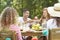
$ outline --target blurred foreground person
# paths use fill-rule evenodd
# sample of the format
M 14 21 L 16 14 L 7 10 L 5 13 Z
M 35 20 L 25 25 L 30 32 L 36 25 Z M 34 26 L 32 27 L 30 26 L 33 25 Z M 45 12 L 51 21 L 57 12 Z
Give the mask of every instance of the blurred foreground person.
M 50 15 L 52 18 L 51 19 L 47 21 L 47 28 L 50 29 L 60 27 L 60 3 L 56 3 L 53 7 L 48 7 L 48 11 Z
M 48 12 L 51 17 L 52 18 L 47 21 L 47 25 L 45 26 L 47 26 L 47 30 L 43 32 L 45 33 L 42 34 L 47 34 L 44 36 L 47 36 L 47 40 L 48 40 L 48 32 L 49 34 L 48 29 L 51 29 L 60 27 L 60 3 L 56 3 L 56 5 L 55 3 L 53 7 L 49 7 L 47 8 Z
M 20 30 L 18 26 L 18 24 L 17 20 L 18 22 L 17 18 L 19 17 L 17 12 L 16 9 L 15 9 L 11 7 L 7 7 L 2 11 L 1 16 L 1 25 L 2 29 L 0 31 L 3 30 L 9 31 L 7 30 L 15 31 L 17 34 L 17 40 L 22 40 L 22 38 Z

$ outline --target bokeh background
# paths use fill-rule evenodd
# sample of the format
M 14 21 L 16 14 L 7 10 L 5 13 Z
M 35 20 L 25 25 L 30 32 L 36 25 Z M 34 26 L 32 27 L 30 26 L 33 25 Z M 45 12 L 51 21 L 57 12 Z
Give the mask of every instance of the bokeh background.
M 18 12 L 21 17 L 22 15 L 23 10 L 22 12 L 23 9 L 28 9 L 30 12 L 30 18 L 34 18 L 34 16 L 38 16 L 40 18 L 41 17 L 43 8 L 46 7 L 53 6 L 56 2 L 57 4 L 58 0 L 0 0 L 0 14 L 4 8 L 8 6 L 14 7 Z

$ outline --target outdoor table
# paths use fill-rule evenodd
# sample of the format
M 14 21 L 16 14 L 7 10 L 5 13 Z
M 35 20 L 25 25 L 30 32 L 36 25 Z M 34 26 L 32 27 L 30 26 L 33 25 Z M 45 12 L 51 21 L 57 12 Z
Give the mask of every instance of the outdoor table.
M 31 31 L 27 32 L 21 31 L 23 37 L 24 36 L 39 36 L 37 35 L 43 36 L 42 31 L 37 31 L 33 32 Z

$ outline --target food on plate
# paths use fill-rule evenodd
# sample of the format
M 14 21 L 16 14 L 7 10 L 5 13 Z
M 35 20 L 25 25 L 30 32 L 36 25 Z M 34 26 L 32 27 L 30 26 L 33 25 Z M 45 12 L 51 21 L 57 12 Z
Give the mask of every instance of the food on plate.
M 32 27 L 33 30 L 39 30 L 43 28 L 39 25 L 41 24 L 33 24 Z

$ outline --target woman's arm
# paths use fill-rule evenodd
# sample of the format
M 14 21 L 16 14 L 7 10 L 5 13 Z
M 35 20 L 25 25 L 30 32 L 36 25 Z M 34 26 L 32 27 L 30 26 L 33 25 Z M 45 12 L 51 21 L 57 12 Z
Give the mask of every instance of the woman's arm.
M 18 34 L 17 35 L 18 40 L 22 40 L 21 32 L 19 27 L 16 25 L 11 25 L 10 28 L 10 30 L 14 31 Z

